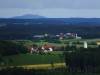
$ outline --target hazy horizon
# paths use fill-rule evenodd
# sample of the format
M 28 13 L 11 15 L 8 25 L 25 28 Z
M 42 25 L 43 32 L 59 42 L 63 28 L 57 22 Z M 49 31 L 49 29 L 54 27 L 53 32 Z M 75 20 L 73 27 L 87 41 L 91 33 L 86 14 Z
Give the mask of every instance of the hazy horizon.
M 0 0 L 0 18 L 10 18 L 8 17 L 18 16 L 26 14 L 30 14 L 44 16 L 50 18 L 66 18 L 77 17 L 82 18 L 80 17 L 87 18 L 100 18 L 100 14 L 99 16 L 100 10 L 100 0 Z

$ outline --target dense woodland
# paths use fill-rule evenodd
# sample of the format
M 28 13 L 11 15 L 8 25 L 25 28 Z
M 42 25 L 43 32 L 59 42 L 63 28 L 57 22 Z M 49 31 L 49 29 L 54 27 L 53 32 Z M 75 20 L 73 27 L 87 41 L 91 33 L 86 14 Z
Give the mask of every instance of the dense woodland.
M 66 52 L 65 51 L 65 56 L 66 64 L 68 67 L 67 71 L 68 69 L 68 72 L 87 72 L 85 73 L 89 72 L 94 73 L 99 73 L 100 71 L 100 57 L 99 59 L 100 55 L 100 47 L 96 48 L 92 48 L 84 49 L 85 48 L 76 49 L 74 49 L 78 51 L 74 51 L 70 53 Z
M 99 33 L 100 27 L 100 19 L 87 19 L 89 20 L 85 19 L 35 19 L 25 20 L 9 19 L 0 19 L 0 39 L 32 39 L 32 36 L 38 34 L 42 34 L 46 33 L 51 34 L 58 34 L 62 32 L 63 33 L 71 32 L 76 33 L 80 36 L 82 36 L 84 38 L 100 38 L 100 31 Z

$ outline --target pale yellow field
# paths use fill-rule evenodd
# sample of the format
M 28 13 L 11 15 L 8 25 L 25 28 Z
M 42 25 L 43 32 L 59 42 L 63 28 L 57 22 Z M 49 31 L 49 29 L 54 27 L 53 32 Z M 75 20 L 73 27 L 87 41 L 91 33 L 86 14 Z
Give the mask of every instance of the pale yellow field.
M 57 68 L 65 68 L 66 66 L 66 64 L 64 63 L 56 63 L 52 64 L 44 64 L 32 65 L 28 65 L 16 66 L 7 66 L 10 68 L 18 67 L 18 68 L 31 69 L 50 69 L 54 68 L 52 69 Z M 4 66 L 6 67 L 2 67 L 2 69 L 6 69 L 8 67 Z

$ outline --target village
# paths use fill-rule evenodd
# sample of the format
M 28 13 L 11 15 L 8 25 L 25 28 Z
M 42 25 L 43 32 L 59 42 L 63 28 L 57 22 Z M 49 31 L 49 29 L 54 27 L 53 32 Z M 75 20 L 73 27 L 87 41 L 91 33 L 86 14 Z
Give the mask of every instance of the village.
M 63 34 L 65 33 L 60 33 L 56 35 L 51 35 L 46 33 L 43 35 L 35 35 L 34 34 L 33 39 L 51 39 L 49 40 L 56 39 L 62 40 L 65 39 L 82 39 L 82 37 L 79 37 L 77 33 L 67 33 Z M 54 51 L 54 47 L 56 47 L 47 43 L 46 43 L 44 44 L 40 47 L 36 46 L 38 45 L 33 45 L 29 50 L 31 54 L 34 53 L 41 53 L 39 52 L 48 53 Z
M 82 39 L 82 38 L 80 35 L 79 37 L 77 33 L 69 33 L 63 34 L 65 33 L 60 33 L 57 35 L 52 35 L 48 34 L 40 35 L 34 35 L 33 38 L 33 43 L 35 39 L 36 41 L 36 39 L 41 41 L 37 43 L 41 43 L 39 45 L 37 44 L 32 45 L 29 49 L 28 47 L 28 49 L 31 54 L 36 53 L 49 53 L 55 51 L 67 51 L 65 50 L 69 47 L 82 48 L 88 49 L 86 48 L 96 48 L 100 46 L 100 44 L 99 39 L 94 41 L 92 40 L 88 41 L 90 40 Z M 57 39 L 55 40 L 60 42 L 58 43 L 55 42 L 51 43 L 48 41 L 44 41 L 48 39 L 51 40 Z M 58 45 L 59 43 L 60 47 Z M 73 51 L 68 51 L 71 52 Z
M 53 34 L 48 34 L 46 33 L 42 35 L 35 35 L 34 34 L 33 39 L 41 39 L 45 38 L 52 39 L 62 39 L 60 40 L 65 39 L 82 39 L 82 37 L 80 35 L 79 37 L 77 33 L 60 33 L 55 35 Z

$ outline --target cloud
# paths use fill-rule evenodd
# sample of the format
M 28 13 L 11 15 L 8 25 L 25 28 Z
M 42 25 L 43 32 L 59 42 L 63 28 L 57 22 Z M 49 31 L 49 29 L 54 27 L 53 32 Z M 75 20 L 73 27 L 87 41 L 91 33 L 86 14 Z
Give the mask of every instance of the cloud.
M 39 9 L 54 8 L 59 8 L 74 9 L 100 9 L 100 0 L 0 0 L 0 8 L 22 8 L 26 9 L 24 8 L 31 9 Z
M 43 16 L 52 17 L 100 17 L 99 12 L 100 14 L 100 0 L 0 0 L 0 16 L 3 17 L 7 17 L 19 15 L 30 13 L 34 14 L 38 14 Z
M 100 10 L 94 9 L 96 10 L 92 9 L 87 10 L 89 9 L 60 9 L 56 8 L 55 10 L 55 8 L 53 9 L 49 8 L 51 9 L 40 9 L 34 10 L 24 9 L 20 9 L 16 8 L 18 9 L 12 8 L 14 9 L 9 8 L 11 9 L 4 9 L 0 10 L 0 17 L 11 17 L 19 15 L 30 14 L 37 14 L 43 16 L 45 16 L 51 18 L 62 18 L 77 17 L 83 17 L 87 18 L 85 17 L 89 18 L 87 17 L 92 18 L 100 18 Z

